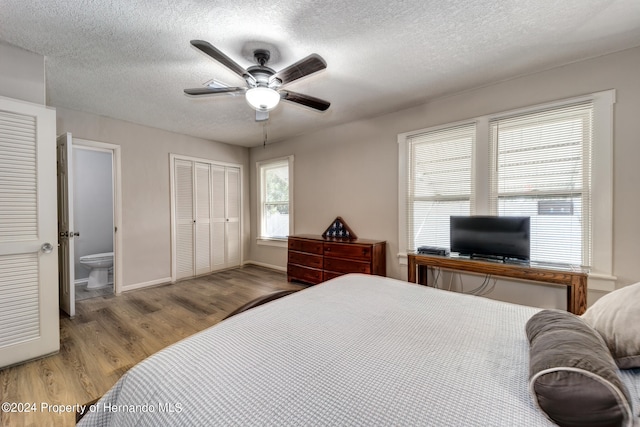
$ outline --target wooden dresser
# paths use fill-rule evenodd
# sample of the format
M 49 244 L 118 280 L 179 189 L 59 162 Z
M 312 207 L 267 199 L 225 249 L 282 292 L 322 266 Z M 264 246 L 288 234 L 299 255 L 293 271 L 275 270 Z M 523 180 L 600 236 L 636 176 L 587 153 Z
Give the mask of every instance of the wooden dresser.
M 316 284 L 347 273 L 355 273 L 372 274 L 386 276 L 386 241 L 366 240 L 367 239 L 345 240 L 326 238 L 316 235 L 298 235 L 288 237 L 288 252 L 287 275 L 288 281 L 296 280 L 312 284 Z

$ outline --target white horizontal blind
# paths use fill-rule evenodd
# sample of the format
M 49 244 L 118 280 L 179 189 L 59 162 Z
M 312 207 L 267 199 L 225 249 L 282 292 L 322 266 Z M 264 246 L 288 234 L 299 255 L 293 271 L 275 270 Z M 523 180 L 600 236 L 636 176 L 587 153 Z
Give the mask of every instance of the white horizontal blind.
M 593 107 L 591 101 L 572 105 L 490 121 L 491 159 L 493 163 L 490 180 L 492 213 L 507 216 L 531 216 L 531 259 L 536 261 L 555 262 L 589 266 L 590 262 L 591 246 L 591 159 Z
M 451 215 L 470 215 L 472 184 L 472 151 L 475 143 L 476 123 L 471 123 L 422 133 L 407 138 L 407 183 L 407 250 L 414 250 L 423 245 L 449 248 L 449 219 Z

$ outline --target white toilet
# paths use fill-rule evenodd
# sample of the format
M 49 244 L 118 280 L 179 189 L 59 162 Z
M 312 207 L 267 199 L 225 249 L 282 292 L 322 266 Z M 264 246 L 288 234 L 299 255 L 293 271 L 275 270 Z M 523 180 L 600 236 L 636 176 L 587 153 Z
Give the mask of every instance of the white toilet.
M 104 253 L 88 255 L 80 257 L 79 262 L 87 267 L 91 269 L 87 285 L 87 289 L 97 289 L 109 285 L 109 271 L 112 266 L 113 268 L 113 252 Z

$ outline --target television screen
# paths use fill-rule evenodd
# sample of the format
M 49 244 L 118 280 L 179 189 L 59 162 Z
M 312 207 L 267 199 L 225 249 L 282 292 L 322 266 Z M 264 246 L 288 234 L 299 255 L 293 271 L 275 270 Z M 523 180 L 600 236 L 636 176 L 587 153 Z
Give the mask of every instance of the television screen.
M 530 256 L 530 217 L 488 216 L 450 216 L 450 241 L 451 251 L 462 255 L 493 258 L 529 260 Z

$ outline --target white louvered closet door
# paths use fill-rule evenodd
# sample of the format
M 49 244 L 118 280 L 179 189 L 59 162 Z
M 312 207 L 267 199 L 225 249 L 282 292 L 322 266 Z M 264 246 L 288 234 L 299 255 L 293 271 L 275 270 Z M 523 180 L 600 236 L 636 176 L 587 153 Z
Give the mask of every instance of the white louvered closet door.
M 226 194 L 226 189 L 225 167 L 221 166 L 211 165 L 212 189 L 212 269 L 217 270 L 225 268 L 227 263 L 226 246 L 226 208 L 225 204 Z
M 55 112 L 42 106 L 0 97 L 0 368 L 55 352 L 59 348 L 57 239 Z
M 194 200 L 193 191 L 194 187 L 193 176 L 193 162 L 176 159 L 174 169 L 175 203 L 175 229 L 176 241 L 175 245 L 176 277 L 178 279 L 194 276 Z
M 213 227 L 212 234 L 212 262 L 213 270 L 217 270 L 239 266 L 241 262 L 240 227 L 240 195 L 241 191 L 240 182 L 240 168 L 212 165 L 212 223 Z
M 226 225 L 227 267 L 239 266 L 241 261 L 240 246 L 240 218 L 241 214 L 240 209 L 240 173 L 238 168 L 226 168 L 226 203 L 227 217 Z
M 195 275 L 210 273 L 211 269 L 211 190 L 210 165 L 202 163 L 195 163 L 195 210 L 196 214 L 195 229 Z
M 174 214 L 173 225 L 175 232 L 175 276 L 177 280 L 226 268 L 235 267 L 241 264 L 241 171 L 239 167 L 227 166 L 203 161 L 174 158 Z

